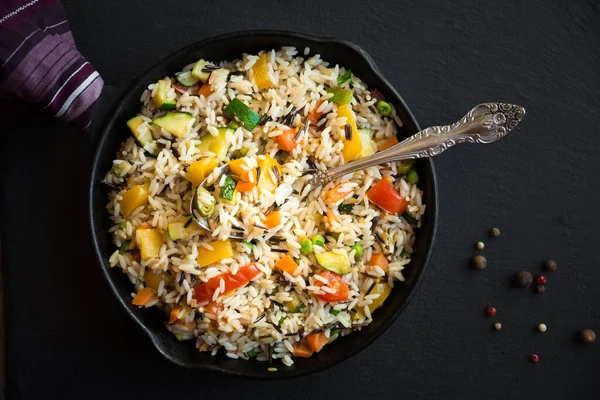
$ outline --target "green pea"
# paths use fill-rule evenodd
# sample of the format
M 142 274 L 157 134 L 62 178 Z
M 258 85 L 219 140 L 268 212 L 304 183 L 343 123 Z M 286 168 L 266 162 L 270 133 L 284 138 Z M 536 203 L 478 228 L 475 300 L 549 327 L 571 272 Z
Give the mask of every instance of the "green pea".
M 253 349 L 246 353 L 246 355 L 250 358 L 256 357 L 257 353 L 256 349 Z
M 419 176 L 416 170 L 414 168 L 410 170 L 409 170 L 407 174 L 407 182 L 410 184 L 417 184 L 419 180 Z
M 355 251 L 355 258 L 358 259 L 362 257 L 364 253 L 363 248 L 360 244 L 356 243 L 350 249 Z
M 303 239 L 302 241 L 301 239 L 300 246 L 301 246 L 300 250 L 304 255 L 308 255 L 313 253 L 313 243 L 311 240 L 307 239 Z
M 321 235 L 315 235 L 312 239 L 312 244 L 318 246 L 324 246 L 325 242 L 325 238 Z
M 242 157 L 244 157 L 248 154 L 249 150 L 248 148 L 244 147 L 245 148 L 241 148 L 239 151 Z
M 376 107 L 379 112 L 384 116 L 388 116 L 391 112 L 391 108 L 390 104 L 382 100 L 381 100 L 376 103 Z

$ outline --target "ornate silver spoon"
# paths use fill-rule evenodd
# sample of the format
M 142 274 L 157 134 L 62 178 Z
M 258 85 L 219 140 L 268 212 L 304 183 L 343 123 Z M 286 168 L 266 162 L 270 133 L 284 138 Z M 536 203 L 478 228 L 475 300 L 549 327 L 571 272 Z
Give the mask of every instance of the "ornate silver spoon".
M 459 121 L 449 125 L 429 127 L 420 131 L 390 148 L 359 160 L 318 172 L 306 183 L 311 187 L 311 191 L 323 185 L 344 175 L 372 166 L 401 160 L 433 157 L 458 143 L 479 143 L 486 144 L 494 142 L 508 134 L 524 118 L 525 110 L 522 106 L 503 103 L 484 103 L 476 106 L 472 109 Z

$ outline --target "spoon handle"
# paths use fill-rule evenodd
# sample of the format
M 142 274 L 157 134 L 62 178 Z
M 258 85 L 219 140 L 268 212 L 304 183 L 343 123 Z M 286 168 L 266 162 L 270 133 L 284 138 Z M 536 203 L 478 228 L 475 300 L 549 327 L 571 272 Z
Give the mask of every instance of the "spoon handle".
M 359 160 L 355 161 L 326 170 L 317 172 L 308 183 L 313 188 L 327 183 L 344 175 L 369 167 L 400 160 L 432 157 L 438 155 L 458 143 L 491 143 L 503 137 L 509 132 L 516 127 L 525 115 L 525 110 L 522 106 L 503 103 L 484 103 L 476 106 L 472 109 L 459 121 L 449 125 L 429 127 L 416 133 L 405 140 L 385 150 Z

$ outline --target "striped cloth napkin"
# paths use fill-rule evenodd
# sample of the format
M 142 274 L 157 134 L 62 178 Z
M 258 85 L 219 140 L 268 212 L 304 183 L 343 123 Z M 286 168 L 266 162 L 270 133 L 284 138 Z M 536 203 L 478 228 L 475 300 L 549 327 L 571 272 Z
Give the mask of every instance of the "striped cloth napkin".
M 0 96 L 7 98 L 16 98 L 36 104 L 54 116 L 70 123 L 79 129 L 86 131 L 90 125 L 94 106 L 100 95 L 103 85 L 103 80 L 91 65 L 78 52 L 62 7 L 59 0 L 0 0 Z

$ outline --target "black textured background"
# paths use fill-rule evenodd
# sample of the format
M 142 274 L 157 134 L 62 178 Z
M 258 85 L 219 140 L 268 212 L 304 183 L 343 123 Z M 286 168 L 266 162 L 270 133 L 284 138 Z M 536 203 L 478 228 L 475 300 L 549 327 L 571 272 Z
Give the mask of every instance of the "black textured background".
M 359 355 L 325 372 L 300 379 L 279 382 L 247 381 L 175 367 L 162 359 L 112 297 L 96 263 L 88 233 L 86 193 L 92 148 L 89 139 L 66 125 L 28 108 L 14 107 L 5 111 L 0 158 L 2 174 L 1 212 L 6 324 L 7 370 L 6 385 L 9 399 L 261 398 L 312 399 L 362 398 L 511 399 L 597 399 L 600 392 L 600 342 L 587 347 L 576 342 L 577 331 L 588 326 L 600 333 L 599 159 L 600 133 L 600 2 L 596 1 L 468 1 L 452 4 L 435 0 L 411 1 L 296 1 L 292 2 L 249 0 L 219 1 L 183 1 L 63 0 L 80 51 L 96 66 L 108 85 L 99 114 L 113 105 L 121 88 L 150 65 L 184 45 L 216 34 L 245 29 L 283 29 L 352 40 L 367 50 L 408 103 L 422 126 L 455 121 L 478 102 L 499 100 L 525 105 L 528 115 L 514 134 L 492 146 L 460 146 L 436 159 L 440 199 L 440 225 L 434 255 L 420 287 L 407 310 L 383 336 Z M 556 258 L 560 269 L 548 275 L 547 293 L 541 296 L 509 286 L 512 273 L 523 268 L 537 274 L 545 258 Z M 478 273 L 467 266 L 477 240 L 486 241 L 487 270 Z M 497 318 L 484 317 L 482 310 L 490 304 L 498 308 Z M 490 241 L 486 232 L 494 225 L 502 230 L 501 237 Z M 537 352 L 542 360 L 534 365 L 527 359 L 530 352 Z M 496 319 L 504 325 L 499 333 L 490 328 Z M 549 327 L 544 335 L 535 330 L 541 321 Z

